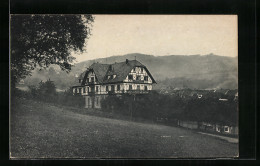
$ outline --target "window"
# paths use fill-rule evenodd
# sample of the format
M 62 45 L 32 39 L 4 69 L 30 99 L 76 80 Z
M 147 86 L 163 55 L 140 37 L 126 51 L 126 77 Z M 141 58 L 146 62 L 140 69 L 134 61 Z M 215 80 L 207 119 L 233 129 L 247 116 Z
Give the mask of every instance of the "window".
M 90 88 L 88 86 L 87 88 L 88 94 L 90 92 Z
M 148 76 L 144 76 L 144 80 L 147 81 L 148 81 Z
M 135 66 L 133 69 L 134 73 L 136 70 Z
M 81 83 L 81 79 L 79 79 L 79 83 Z
M 141 80 L 141 76 L 138 75 L 136 78 L 136 80 Z
M 143 68 L 141 68 L 141 73 L 143 73 Z
M 94 77 L 91 77 L 91 81 L 93 84 L 94 80 Z
M 128 79 L 130 80 L 133 80 L 133 75 L 128 75 Z
M 114 85 L 111 85 L 111 91 L 114 92 Z
M 137 85 L 137 90 L 140 90 L 140 85 Z
M 117 90 L 120 91 L 120 85 L 117 85 Z
M 87 93 L 86 92 L 85 86 L 83 89 L 83 93 Z
M 107 76 L 108 81 L 110 78 L 110 76 Z
M 106 87 L 106 91 L 108 91 L 109 90 L 107 85 Z
M 229 132 L 229 127 L 227 126 L 225 126 L 224 129 L 225 132 Z
M 113 75 L 113 79 L 116 78 L 116 75 Z
M 147 91 L 148 90 L 146 85 L 145 87 L 145 91 Z
M 99 90 L 99 87 L 97 85 L 96 87 L 96 92 L 100 91 Z
M 95 86 L 91 86 L 91 92 L 95 92 Z
M 79 88 L 79 93 L 82 93 L 82 88 Z
M 129 85 L 129 90 L 132 90 L 132 85 Z

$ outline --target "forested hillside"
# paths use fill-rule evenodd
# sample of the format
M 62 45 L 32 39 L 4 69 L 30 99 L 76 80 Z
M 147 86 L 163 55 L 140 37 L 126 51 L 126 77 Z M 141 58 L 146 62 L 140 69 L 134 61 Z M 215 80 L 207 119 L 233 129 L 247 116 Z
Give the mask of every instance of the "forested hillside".
M 125 61 L 125 59 L 133 60 L 135 58 L 142 63 L 147 66 L 147 67 L 157 82 L 157 84 L 153 87 L 156 89 L 169 88 L 175 88 L 179 89 L 183 88 L 200 89 L 221 89 L 219 88 L 228 89 L 237 89 L 238 85 L 238 64 L 237 57 L 234 58 L 230 57 L 219 56 L 211 54 L 207 55 L 191 55 L 185 56 L 179 55 L 157 56 L 136 53 L 120 56 L 113 56 L 105 58 L 97 59 L 93 60 L 85 61 L 75 64 L 70 73 L 65 72 L 60 70 L 57 66 L 53 66 L 46 70 L 40 71 L 36 69 L 32 74 L 32 76 L 28 77 L 24 80 L 26 85 L 34 85 L 38 84 L 41 80 L 46 81 L 44 80 L 50 79 L 54 81 L 57 88 L 62 90 L 66 89 L 71 86 L 77 81 L 77 77 L 88 67 L 94 62 L 105 63 L 112 63 Z

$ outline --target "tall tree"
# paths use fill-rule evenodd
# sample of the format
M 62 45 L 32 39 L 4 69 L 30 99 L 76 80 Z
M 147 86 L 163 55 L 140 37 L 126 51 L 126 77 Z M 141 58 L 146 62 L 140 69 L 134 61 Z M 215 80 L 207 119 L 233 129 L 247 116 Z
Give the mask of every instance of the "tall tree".
M 69 71 L 71 70 L 72 64 L 75 59 L 70 53 L 73 51 L 79 52 L 83 52 L 85 50 L 85 46 L 86 40 L 90 37 L 91 26 L 94 20 L 93 15 L 11 15 L 11 80 L 12 88 L 16 82 L 30 74 L 32 70 L 38 66 L 41 68 L 46 68 L 53 64 L 59 65 L 62 70 Z

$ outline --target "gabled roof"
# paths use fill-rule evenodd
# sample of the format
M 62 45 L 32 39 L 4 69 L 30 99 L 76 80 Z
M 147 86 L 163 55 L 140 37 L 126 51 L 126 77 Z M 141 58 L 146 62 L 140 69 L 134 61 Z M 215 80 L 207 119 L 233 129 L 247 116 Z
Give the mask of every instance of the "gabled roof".
M 109 64 L 93 63 L 87 70 L 85 73 L 84 80 L 83 78 L 82 85 L 84 85 L 86 80 L 87 74 L 89 71 L 93 71 L 95 74 L 98 82 L 101 83 L 109 83 L 120 82 L 124 80 L 134 67 L 142 67 L 146 70 L 148 74 L 151 78 L 154 84 L 156 82 L 146 67 L 138 61 L 136 60 L 127 60 L 119 63 Z M 110 75 L 115 75 L 117 76 L 113 79 L 105 79 Z

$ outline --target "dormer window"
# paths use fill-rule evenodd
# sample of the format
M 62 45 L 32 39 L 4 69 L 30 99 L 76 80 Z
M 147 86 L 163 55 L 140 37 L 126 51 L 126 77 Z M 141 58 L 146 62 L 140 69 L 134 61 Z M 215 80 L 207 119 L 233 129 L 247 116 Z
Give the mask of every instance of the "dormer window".
M 91 77 L 91 81 L 93 84 L 94 80 L 94 77 Z
M 116 75 L 113 75 L 113 79 L 116 78 Z
M 148 76 L 144 76 L 144 81 L 148 81 Z
M 109 80 L 110 79 L 110 75 L 106 77 L 108 78 L 107 79 Z

